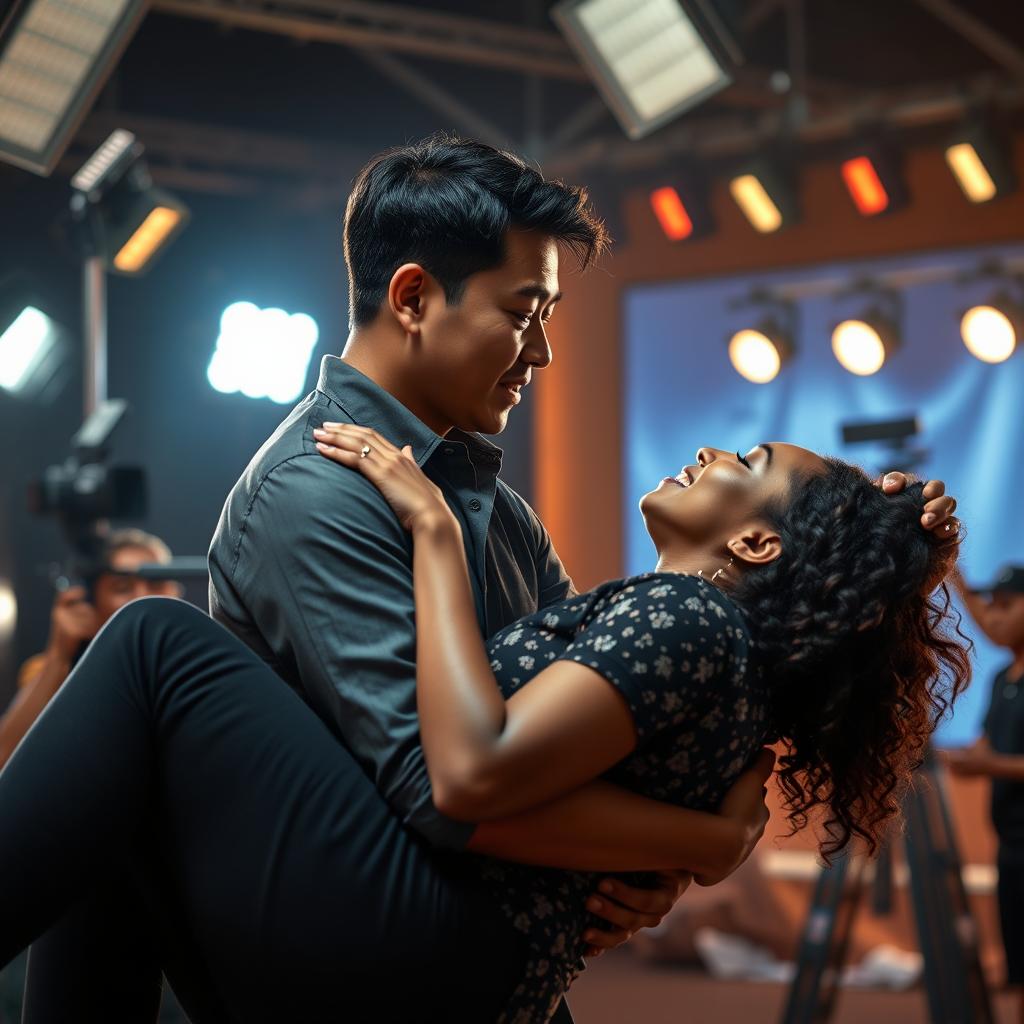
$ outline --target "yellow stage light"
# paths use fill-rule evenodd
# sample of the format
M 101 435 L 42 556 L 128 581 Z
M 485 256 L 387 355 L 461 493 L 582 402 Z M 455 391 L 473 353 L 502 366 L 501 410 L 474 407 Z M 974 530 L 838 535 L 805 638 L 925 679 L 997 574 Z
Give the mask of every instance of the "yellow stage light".
M 967 310 L 962 317 L 960 327 L 962 340 L 970 353 L 981 361 L 994 364 L 1003 362 L 1011 356 L 1017 346 L 1017 330 L 1014 323 L 1015 316 L 995 304 L 975 306 Z
M 730 193 L 753 227 L 761 233 L 772 233 L 782 227 L 784 218 L 779 207 L 769 194 L 759 178 L 753 174 L 743 174 L 731 180 L 729 184 Z
M 836 358 L 845 369 L 854 374 L 861 376 L 869 376 L 880 370 L 894 345 L 885 326 L 867 319 L 848 319 L 837 324 L 832 333 L 832 348 Z
M 759 330 L 748 328 L 736 332 L 731 338 L 728 345 L 729 358 L 735 370 L 747 380 L 756 383 L 767 383 L 774 379 L 791 354 L 792 348 L 788 341 L 769 328 Z

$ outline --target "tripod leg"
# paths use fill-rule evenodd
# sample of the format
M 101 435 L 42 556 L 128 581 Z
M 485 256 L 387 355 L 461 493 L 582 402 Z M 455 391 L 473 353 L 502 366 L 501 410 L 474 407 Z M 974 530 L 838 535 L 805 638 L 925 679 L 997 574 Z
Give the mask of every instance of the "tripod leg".
M 797 960 L 797 972 L 791 985 L 781 1024 L 822 1024 L 830 1018 L 834 1006 L 840 968 L 845 958 L 862 888 L 861 881 L 863 861 L 857 858 L 852 865 L 850 856 L 844 853 L 820 873 L 804 928 Z
M 988 991 L 978 956 L 977 930 L 962 882 L 961 867 L 950 817 L 933 763 L 929 760 L 919 773 L 905 803 L 907 864 L 909 869 L 911 894 L 924 966 L 924 979 L 932 1024 L 992 1024 L 994 1019 Z

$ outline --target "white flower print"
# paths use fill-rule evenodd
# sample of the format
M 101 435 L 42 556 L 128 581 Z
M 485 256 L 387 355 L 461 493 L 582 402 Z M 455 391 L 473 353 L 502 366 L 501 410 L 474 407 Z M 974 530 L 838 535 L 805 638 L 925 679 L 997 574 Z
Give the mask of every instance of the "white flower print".
M 535 658 L 529 655 L 523 655 L 518 658 L 518 665 L 525 670 L 529 671 L 533 669 L 535 662 Z
M 673 593 L 673 588 L 671 584 L 667 583 L 662 583 L 648 589 L 647 593 L 650 598 L 663 598 L 668 596 Z
M 641 649 L 653 646 L 653 636 L 649 633 L 644 633 L 636 640 L 634 646 Z
M 650 616 L 649 620 L 652 627 L 658 629 L 671 628 L 676 622 L 675 616 L 666 611 L 657 611 Z
M 713 677 L 715 673 L 715 665 L 706 658 L 702 656 L 699 660 L 694 675 L 695 680 L 700 683 L 705 683 Z
M 524 642 L 524 649 L 533 651 L 537 649 L 538 645 L 537 640 L 531 639 Z
M 546 613 L 542 620 L 542 624 L 549 628 L 554 628 L 558 626 L 560 622 L 559 616 L 553 613 Z
M 667 655 L 660 655 L 655 662 L 655 674 L 669 680 L 672 675 L 673 663 L 671 658 Z
M 593 639 L 593 649 L 598 652 L 605 652 L 613 649 L 616 645 L 616 640 L 610 635 L 604 634 Z
M 503 645 L 508 646 L 513 646 L 519 642 L 523 635 L 523 629 L 515 629 L 506 636 L 503 641 Z

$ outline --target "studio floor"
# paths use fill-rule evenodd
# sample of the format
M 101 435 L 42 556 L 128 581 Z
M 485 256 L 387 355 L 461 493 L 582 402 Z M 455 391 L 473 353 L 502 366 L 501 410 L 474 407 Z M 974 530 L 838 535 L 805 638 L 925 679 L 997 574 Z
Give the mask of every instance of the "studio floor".
M 592 964 L 574 986 L 569 1002 L 576 1024 L 764 1024 L 776 1024 L 780 1018 L 787 992 L 784 986 L 772 983 L 715 981 L 699 971 L 658 967 L 645 964 L 627 951 L 607 954 Z M 929 1024 L 924 991 L 917 989 L 901 993 L 850 990 L 841 992 L 832 1024 Z M 997 992 L 994 997 L 997 1024 L 1017 1024 L 1009 995 Z

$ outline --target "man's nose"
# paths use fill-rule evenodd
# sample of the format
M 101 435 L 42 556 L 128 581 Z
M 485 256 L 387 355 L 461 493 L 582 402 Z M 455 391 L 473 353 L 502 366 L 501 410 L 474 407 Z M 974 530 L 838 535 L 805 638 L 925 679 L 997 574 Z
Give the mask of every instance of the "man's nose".
M 521 360 L 538 369 L 543 369 L 551 363 L 553 356 L 542 322 L 538 319 L 532 324 L 527 336 L 527 341 L 521 353 Z

